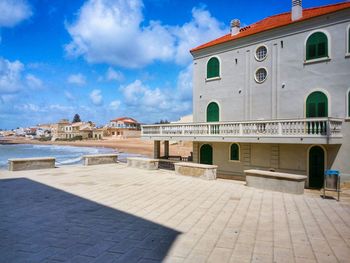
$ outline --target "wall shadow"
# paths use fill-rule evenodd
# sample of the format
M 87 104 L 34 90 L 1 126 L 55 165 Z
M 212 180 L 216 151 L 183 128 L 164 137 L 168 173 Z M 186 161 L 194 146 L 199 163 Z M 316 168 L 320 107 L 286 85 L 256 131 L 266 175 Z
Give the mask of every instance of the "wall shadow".
M 94 202 L 49 186 L 24 178 L 0 180 L 0 262 L 81 262 L 137 262 L 141 260 L 152 262 L 162 262 L 172 244 L 180 233 L 172 229 L 141 218 Z

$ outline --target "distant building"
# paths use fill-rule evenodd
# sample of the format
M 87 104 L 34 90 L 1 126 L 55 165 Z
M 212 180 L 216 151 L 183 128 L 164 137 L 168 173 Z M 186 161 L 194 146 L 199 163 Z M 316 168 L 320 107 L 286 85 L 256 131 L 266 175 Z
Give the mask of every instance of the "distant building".
M 141 127 L 140 123 L 136 120 L 132 118 L 128 117 L 122 117 L 112 120 L 111 120 L 109 124 L 105 126 L 105 130 L 104 135 L 108 137 L 128 138 L 135 137 L 140 137 L 141 131 Z

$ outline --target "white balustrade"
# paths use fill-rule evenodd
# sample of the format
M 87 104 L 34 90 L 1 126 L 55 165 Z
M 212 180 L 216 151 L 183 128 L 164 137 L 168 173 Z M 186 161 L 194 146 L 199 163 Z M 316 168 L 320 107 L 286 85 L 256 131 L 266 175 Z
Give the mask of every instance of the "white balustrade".
M 230 122 L 217 122 L 197 123 L 150 125 L 142 125 L 142 136 L 172 136 L 176 137 L 189 136 L 238 136 L 242 137 L 247 136 L 253 136 L 262 137 L 266 136 L 271 137 L 275 136 L 278 137 L 299 136 L 312 137 L 341 137 L 342 120 L 334 118 L 311 118 L 307 119 L 275 120 L 270 120 L 264 121 L 260 120 L 256 121 Z

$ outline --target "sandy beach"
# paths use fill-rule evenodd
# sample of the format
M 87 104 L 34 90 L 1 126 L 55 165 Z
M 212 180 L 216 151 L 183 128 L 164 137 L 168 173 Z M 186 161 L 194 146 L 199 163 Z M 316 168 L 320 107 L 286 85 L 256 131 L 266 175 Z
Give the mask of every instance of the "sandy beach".
M 151 157 L 153 156 L 153 141 L 143 140 L 139 138 L 117 139 L 90 140 L 76 141 L 38 141 L 38 140 L 20 137 L 0 137 L 0 143 L 13 144 L 28 144 L 51 145 L 64 145 L 84 147 L 104 147 L 116 149 L 120 152 L 132 153 L 136 154 L 140 154 Z M 192 149 L 191 143 L 184 143 L 184 145 L 174 144 L 170 144 L 170 155 L 189 156 Z M 161 147 L 161 151 L 164 149 Z

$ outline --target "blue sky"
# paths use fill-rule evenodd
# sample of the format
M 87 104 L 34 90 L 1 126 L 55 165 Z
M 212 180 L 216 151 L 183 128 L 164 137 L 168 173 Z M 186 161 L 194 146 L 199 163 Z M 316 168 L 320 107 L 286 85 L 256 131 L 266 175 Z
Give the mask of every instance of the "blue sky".
M 0 128 L 5 129 L 51 122 L 56 122 L 62 118 L 72 119 L 74 114 L 78 112 L 83 120 L 91 120 L 101 125 L 116 117 L 125 116 L 133 117 L 144 123 L 153 123 L 161 119 L 176 120 L 183 115 L 192 113 L 192 69 L 189 49 L 230 32 L 228 26 L 231 19 L 238 18 L 244 26 L 271 15 L 289 11 L 291 7 L 291 0 L 241 1 L 228 0 L 224 1 L 125 0 L 62 0 L 58 1 L 46 0 L 0 0 Z M 303 0 L 303 7 L 309 7 L 335 3 L 340 1 L 324 0 Z

